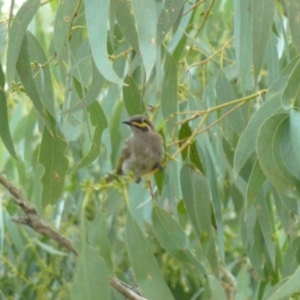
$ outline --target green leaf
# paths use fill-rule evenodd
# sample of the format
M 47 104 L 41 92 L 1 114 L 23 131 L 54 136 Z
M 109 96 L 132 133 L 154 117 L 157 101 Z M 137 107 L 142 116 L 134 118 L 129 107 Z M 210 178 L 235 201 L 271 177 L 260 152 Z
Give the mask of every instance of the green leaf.
M 288 13 L 288 19 L 289 23 L 294 46 L 295 46 L 297 52 L 300 54 L 300 34 L 299 30 L 300 20 L 300 4 L 298 0 L 289 0 L 285 2 L 286 4 L 287 9 Z
M 188 159 L 187 158 L 202 172 L 204 171 L 202 163 L 199 156 L 197 147 L 195 139 L 194 141 L 190 143 L 188 147 L 186 147 L 181 153 L 183 161 L 184 160 Z M 179 131 L 179 141 L 181 141 L 182 142 L 178 145 L 181 146 L 185 141 L 185 140 L 191 136 L 192 132 L 188 122 L 185 122 L 181 127 Z
M 283 277 L 287 277 L 292 275 L 297 269 L 299 265 L 299 260 L 300 242 L 300 238 L 298 235 L 289 245 L 287 250 L 285 252 L 283 264 L 282 273 Z
M 183 196 L 187 211 L 196 234 L 204 250 L 206 256 L 215 275 L 218 276 L 218 261 L 214 237 L 211 220 L 212 210 L 211 195 L 208 184 L 205 177 L 198 171 L 185 164 L 181 170 L 180 178 L 181 182 L 181 187 Z
M 184 4 L 184 0 L 166 0 L 160 14 L 157 25 L 157 44 L 159 45 L 163 41 L 165 37 L 176 21 L 181 11 Z
M 294 66 L 293 69 L 289 75 L 286 86 L 285 87 L 282 94 L 282 104 L 285 109 L 289 109 L 294 107 L 295 106 L 299 108 L 300 106 L 300 85 L 299 81 L 300 73 L 300 60 L 298 60 Z
M 130 11 L 130 7 L 128 1 L 124 0 L 114 1 L 115 7 L 115 12 L 117 21 L 119 25 L 121 31 L 126 39 L 137 52 L 139 50 L 139 46 L 137 30 L 136 30 L 134 17 L 131 13 Z
M 267 119 L 263 124 L 260 129 L 257 140 L 257 155 L 261 167 L 268 179 L 278 191 L 290 197 L 300 197 L 300 183 L 287 169 L 283 161 L 281 152 L 283 140 L 287 133 L 288 123 L 288 114 L 277 114 Z
M 59 4 L 56 15 L 54 25 L 54 38 L 53 38 L 55 50 L 59 58 L 64 48 L 64 47 L 68 42 L 71 33 L 70 31 L 73 20 L 75 16 L 75 12 L 76 12 L 79 5 L 79 1 L 73 1 L 63 0 L 59 2 Z
M 146 110 L 145 105 L 142 99 L 140 92 L 136 83 L 132 77 L 128 77 L 124 80 L 127 85 L 128 86 L 123 86 L 123 96 L 126 109 L 129 115 L 132 116 L 138 114 L 145 114 Z
M 266 249 L 270 259 L 273 269 L 274 271 L 276 266 L 275 260 L 276 258 L 275 255 L 275 243 L 273 239 L 272 240 L 273 234 L 272 228 L 275 224 L 271 224 L 272 213 L 269 209 L 267 204 L 267 200 L 265 197 L 263 192 L 262 191 L 258 194 L 257 201 L 255 202 L 256 214 L 257 218 L 260 226 L 261 232 L 263 236 L 265 248 Z
M 216 91 L 218 99 L 218 102 L 221 104 L 226 103 L 235 99 L 236 99 L 233 89 L 230 83 L 226 77 L 223 71 L 220 71 L 216 81 Z M 226 119 L 230 124 L 233 129 L 234 130 L 240 135 L 245 127 L 245 121 L 241 112 L 241 109 L 238 109 L 230 114 Z M 228 112 L 233 107 L 223 109 L 224 113 Z
M 106 117 L 100 105 L 96 100 L 95 102 L 88 107 L 88 111 L 90 115 L 91 122 L 95 129 L 93 137 L 92 144 L 89 151 L 76 166 L 72 172 L 73 173 L 75 173 L 80 169 L 90 164 L 99 157 L 101 146 L 101 140 L 102 134 L 104 130 L 108 126 L 107 122 Z
M 118 84 L 123 85 L 122 80 L 118 77 L 113 68 L 108 58 L 107 47 L 107 21 L 109 18 L 109 1 L 103 0 L 85 0 L 85 12 L 87 27 L 88 31 L 91 50 L 94 61 L 100 73 L 108 80 L 114 83 Z
M 50 133 L 47 127 L 44 127 L 43 135 L 41 145 L 39 159 L 40 164 L 44 165 L 45 171 L 41 179 L 42 185 L 43 186 L 42 193 L 42 203 L 43 207 L 49 204 L 55 204 L 60 198 L 64 190 L 64 186 L 65 176 L 67 171 L 68 165 L 68 160 L 64 154 L 66 149 L 67 144 L 65 140 L 59 130 L 57 129 Z
M 216 277 L 212 276 L 208 276 L 208 279 L 211 292 L 212 296 L 212 299 L 227 299 L 227 296 L 225 291 L 220 282 Z
M 249 122 L 246 128 L 240 138 L 237 147 L 235 154 L 234 161 L 234 168 L 238 173 L 251 155 L 255 150 L 255 143 L 252 141 L 256 140 L 259 129 L 264 121 L 269 117 L 277 113 L 286 112 L 281 105 L 281 96 L 290 74 L 294 68 L 295 64 L 299 62 L 300 58 L 297 57 L 288 64 L 282 72 L 279 78 L 273 84 L 269 89 L 266 96 L 267 99 L 258 110 L 252 117 Z
M 30 64 L 30 60 L 28 50 L 28 46 L 27 37 L 25 36 L 22 43 L 21 47 L 21 51 L 17 62 L 17 70 L 22 83 L 28 95 L 33 103 L 34 106 L 44 121 L 47 126 L 49 126 L 48 116 L 45 108 L 42 102 L 33 78 L 32 72 Z
M 234 45 L 237 64 L 239 72 L 241 79 L 241 84 L 249 90 L 253 88 L 251 69 L 251 56 L 252 42 L 251 35 L 252 27 L 251 29 L 252 15 L 248 9 L 249 5 L 249 1 L 234 0 Z
M 272 288 L 272 292 L 269 296 L 264 298 L 264 300 L 280 300 L 286 297 L 290 297 L 295 293 L 299 293 L 300 291 L 300 284 L 299 286 L 300 278 L 300 267 L 298 267 L 294 274 L 291 276 L 282 280 L 279 284 Z
M 155 0 L 132 0 L 132 4 L 137 30 L 139 42 L 140 50 L 143 62 L 146 72 L 146 82 L 149 79 L 156 60 L 156 46 L 157 48 L 156 38 L 157 18 Z
M 9 126 L 7 107 L 6 93 L 5 93 L 4 89 L 5 83 L 5 79 L 1 63 L 0 64 L 0 135 L 1 139 L 11 156 L 18 160 L 17 154 L 16 154 L 11 136 Z
M 85 299 L 94 300 L 99 299 L 99 295 L 101 295 L 101 299 L 110 299 L 111 290 L 108 283 L 109 273 L 104 260 L 99 256 L 98 251 L 93 249 L 87 245 L 81 247 L 80 255 L 76 267 L 74 277 L 74 281 L 71 287 L 70 294 L 72 300 L 80 300 Z
M 129 257 L 134 273 L 137 284 L 147 299 L 163 299 L 165 300 L 174 299 L 174 298 L 163 278 L 156 260 L 151 250 L 151 246 L 148 241 L 145 237 L 138 225 L 130 214 L 128 214 L 126 225 L 126 238 L 127 246 Z
M 82 100 L 70 108 L 64 111 L 63 113 L 73 113 L 79 110 L 81 110 L 92 104 L 95 101 L 99 94 L 105 82 L 105 78 L 100 74 L 98 69 L 93 60 L 92 62 L 92 82 L 86 94 L 83 96 Z M 81 93 L 79 93 L 79 96 L 82 96 Z
M 162 113 L 165 119 L 169 118 L 173 114 L 177 111 L 177 91 L 178 87 L 177 76 L 177 65 L 171 55 L 166 51 L 166 56 L 164 65 L 164 69 L 165 73 L 162 86 L 161 99 L 161 107 Z M 173 123 L 168 121 L 168 126 L 169 132 L 172 132 L 174 129 Z M 176 120 L 173 117 L 172 120 Z
M 248 290 L 249 292 L 249 284 L 251 276 L 248 271 L 249 266 L 244 265 L 240 270 L 237 276 L 236 293 L 234 300 L 242 300 L 247 299 L 247 298 L 249 295 Z
M 300 112 L 297 110 L 292 109 L 290 112 L 290 134 L 291 142 L 293 149 L 298 161 L 299 164 L 300 162 Z
M 36 67 L 33 71 L 33 75 L 34 81 L 42 102 L 49 112 L 53 115 L 55 114 L 55 106 L 54 99 L 53 84 L 50 71 L 50 67 L 48 63 L 48 65 L 42 68 L 41 66 Z M 30 62 L 36 62 L 40 65 L 44 64 L 48 59 L 38 39 L 31 33 L 27 31 L 26 35 L 28 43 L 28 50 L 30 57 Z
M 266 177 L 261 168 L 258 160 L 256 160 L 255 164 L 251 172 L 250 179 L 249 177 L 246 194 L 247 196 L 247 212 L 251 208 L 257 196 L 263 185 L 266 180 Z
M 276 208 L 276 212 L 277 212 L 281 222 L 283 228 L 286 234 L 288 235 L 291 233 L 293 226 L 293 222 L 289 209 L 288 209 L 284 200 L 280 194 L 279 194 L 275 188 L 273 188 L 272 191 L 273 191 L 273 195 L 274 201 Z M 291 199 L 287 199 L 288 201 Z
M 7 74 L 7 82 L 10 87 L 15 78 L 16 64 L 19 59 L 19 55 L 24 50 L 21 50 L 23 38 L 24 38 L 27 28 L 40 6 L 40 0 L 27 0 L 18 11 L 12 22 L 11 28 L 9 32 L 9 36 L 7 54 L 7 62 L 6 66 Z
M 155 235 L 164 249 L 177 259 L 184 262 L 191 264 L 197 268 L 201 273 L 206 273 L 205 269 L 200 262 L 192 253 L 191 246 L 187 235 L 179 224 L 166 212 L 161 208 L 155 204 L 152 214 L 153 227 Z
M 257 0 L 252 0 L 252 41 L 253 41 L 252 45 L 253 47 L 252 52 L 254 71 L 254 77 L 256 82 L 258 77 L 262 65 L 266 50 L 268 40 L 272 25 L 275 12 L 275 5 L 273 0 L 263 0 L 265 1 Z

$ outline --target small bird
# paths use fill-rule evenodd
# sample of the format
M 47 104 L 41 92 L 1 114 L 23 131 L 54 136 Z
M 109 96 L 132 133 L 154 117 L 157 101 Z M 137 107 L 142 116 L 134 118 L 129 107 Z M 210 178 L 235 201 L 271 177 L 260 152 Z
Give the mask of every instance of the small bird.
M 156 169 L 161 170 L 162 168 L 161 163 L 164 157 L 164 153 L 163 140 L 160 134 L 157 133 L 153 125 L 149 119 L 142 115 L 135 115 L 128 120 L 123 122 L 129 126 L 133 134 L 126 141 L 116 168 L 116 174 L 121 175 L 126 175 L 132 172 L 136 178 L 136 182 L 140 182 L 142 176 L 147 174 Z

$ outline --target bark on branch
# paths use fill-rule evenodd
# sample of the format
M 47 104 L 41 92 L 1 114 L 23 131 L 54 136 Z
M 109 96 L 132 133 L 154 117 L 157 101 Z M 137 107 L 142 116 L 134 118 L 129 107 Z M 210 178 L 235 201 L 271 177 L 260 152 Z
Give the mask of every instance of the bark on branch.
M 75 254 L 78 255 L 77 251 L 75 249 L 72 244 L 71 240 L 66 237 L 60 233 L 51 226 L 46 222 L 38 215 L 37 211 L 34 207 L 20 190 L 10 182 L 0 173 L 0 182 L 10 193 L 14 198 L 18 206 L 23 210 L 26 215 L 25 217 L 21 217 L 17 216 L 12 217 L 12 221 L 29 226 L 35 231 L 39 233 L 47 236 L 52 239 L 56 241 L 60 244 L 68 249 Z
M 114 288 L 127 299 L 134 300 L 148 300 L 148 299 L 142 296 L 140 291 L 139 291 L 135 288 L 128 285 L 124 283 L 118 279 L 114 277 L 110 277 L 109 280 L 109 282 L 113 288 Z

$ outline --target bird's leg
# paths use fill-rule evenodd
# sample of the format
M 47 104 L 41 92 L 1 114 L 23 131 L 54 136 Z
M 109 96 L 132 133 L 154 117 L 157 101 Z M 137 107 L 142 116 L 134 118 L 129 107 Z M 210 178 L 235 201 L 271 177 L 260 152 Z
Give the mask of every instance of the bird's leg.
M 147 177 L 146 182 L 150 192 L 151 198 L 154 199 L 154 192 L 152 188 L 151 180 L 152 179 L 148 178 Z

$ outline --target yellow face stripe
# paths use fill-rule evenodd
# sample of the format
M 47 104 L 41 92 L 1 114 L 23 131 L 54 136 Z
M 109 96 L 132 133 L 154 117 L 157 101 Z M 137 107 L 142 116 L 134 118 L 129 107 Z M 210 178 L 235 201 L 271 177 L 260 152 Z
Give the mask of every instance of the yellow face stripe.
M 141 123 L 135 121 L 134 120 L 131 124 L 139 128 L 147 128 L 150 126 L 144 121 Z

